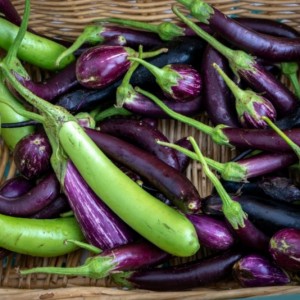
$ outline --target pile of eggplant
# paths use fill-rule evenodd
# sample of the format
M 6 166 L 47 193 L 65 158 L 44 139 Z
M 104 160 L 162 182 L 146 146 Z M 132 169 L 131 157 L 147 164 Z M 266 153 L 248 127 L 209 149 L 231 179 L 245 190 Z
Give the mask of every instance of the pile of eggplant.
M 26 0 L 24 15 L 20 17 L 10 1 L 0 1 L 0 28 L 5 34 L 0 35 L 0 46 L 5 53 L 0 62 L 0 93 L 1 137 L 9 149 L 17 171 L 14 177 L 3 181 L 0 187 L 1 258 L 12 253 L 43 257 L 56 257 L 84 248 L 91 254 L 82 266 L 74 267 L 37 267 L 18 270 L 20 276 L 36 273 L 82 276 L 97 279 L 108 277 L 119 287 L 165 291 L 184 290 L 213 285 L 220 280 L 231 280 L 242 287 L 251 287 L 296 284 L 300 270 L 300 185 L 297 177 L 300 157 L 299 140 L 300 93 L 298 66 L 300 58 L 300 33 L 288 25 L 276 21 L 242 17 L 231 18 L 203 0 L 178 0 L 171 8 L 178 19 L 177 23 L 163 22 L 155 24 L 118 18 L 96 20 L 85 27 L 81 35 L 72 43 L 42 36 L 28 27 L 30 2 Z M 192 135 L 171 141 L 159 127 L 161 119 L 176 120 L 208 135 L 216 144 L 235 149 L 237 155 L 233 160 L 221 163 L 203 155 L 201 147 Z M 202 196 L 185 172 L 192 161 L 197 161 L 204 174 L 214 187 L 210 195 Z M 37 81 L 24 66 L 39 67 L 46 76 Z M 200 122 L 199 115 L 208 115 L 210 125 Z M 183 6 L 194 18 L 188 18 L 183 12 Z M 187 262 L 178 262 L 183 257 Z

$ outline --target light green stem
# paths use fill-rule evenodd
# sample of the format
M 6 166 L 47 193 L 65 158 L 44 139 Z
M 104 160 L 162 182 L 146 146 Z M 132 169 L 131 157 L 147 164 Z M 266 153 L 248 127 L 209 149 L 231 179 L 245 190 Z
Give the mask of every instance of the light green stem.
M 299 100 L 300 98 L 300 86 L 298 74 L 299 70 L 299 67 L 298 62 L 284 62 L 280 64 L 283 74 L 287 76 L 291 83 L 294 89 L 295 94 Z
M 75 240 L 66 240 L 65 243 L 71 243 L 81 248 L 89 251 L 95 254 L 99 254 L 103 251 L 101 249 L 92 245 L 81 241 Z

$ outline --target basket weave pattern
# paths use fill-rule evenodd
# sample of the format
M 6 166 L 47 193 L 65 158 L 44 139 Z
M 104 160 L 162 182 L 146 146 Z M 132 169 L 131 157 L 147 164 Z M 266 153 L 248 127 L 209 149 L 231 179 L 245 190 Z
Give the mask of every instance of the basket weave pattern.
M 128 292 L 114 289 L 108 280 L 93 280 L 79 277 L 69 278 L 63 276 L 49 275 L 33 275 L 21 278 L 15 272 L 15 267 L 28 268 L 39 266 L 76 266 L 81 264 L 84 254 L 81 250 L 66 256 L 54 258 L 36 258 L 15 254 L 9 255 L 0 267 L 0 293 L 1 299 L 22 299 L 25 294 L 30 298 L 45 298 L 50 294 L 52 299 L 74 298 L 79 299 L 90 299 L 105 295 L 111 296 L 120 299 L 152 299 L 156 297 L 167 299 L 187 298 L 192 299 L 217 299 L 245 297 L 268 294 L 284 294 L 300 292 L 300 287 L 281 287 L 246 289 L 241 289 L 231 283 L 223 283 L 222 285 L 185 292 L 175 293 L 151 293 L 143 291 L 132 291 Z M 74 40 L 82 30 L 84 26 L 93 20 L 105 17 L 120 16 L 131 19 L 156 23 L 162 20 L 175 20 L 174 15 L 171 11 L 171 5 L 177 1 L 169 0 L 132 0 L 128 1 L 116 0 L 67 0 L 61 1 L 31 0 L 31 11 L 30 24 L 31 28 L 40 33 L 48 36 L 69 40 Z M 280 20 L 292 26 L 300 31 L 300 0 L 248 1 L 215 0 L 206 2 L 212 3 L 219 9 L 229 15 L 250 16 Z M 175 141 L 184 136 L 193 135 L 203 150 L 203 154 L 221 162 L 227 161 L 234 157 L 235 151 L 225 147 L 218 146 L 207 136 L 185 125 L 172 120 L 166 121 L 160 121 L 160 129 L 171 141 Z M 192 162 L 187 171 L 187 176 L 199 190 L 201 196 L 205 196 L 210 193 L 212 186 L 203 173 L 199 164 Z M 0 147 L 0 181 L 14 176 L 16 170 L 6 146 L 1 142 Z M 24 0 L 12 0 L 14 4 L 22 16 L 24 5 Z M 28 291 L 14 290 L 6 290 L 7 288 L 22 288 L 33 289 Z M 199 117 L 202 122 L 209 123 L 207 116 L 203 115 Z M 63 291 L 55 289 L 60 287 L 69 287 Z M 46 292 L 38 289 L 51 289 Z

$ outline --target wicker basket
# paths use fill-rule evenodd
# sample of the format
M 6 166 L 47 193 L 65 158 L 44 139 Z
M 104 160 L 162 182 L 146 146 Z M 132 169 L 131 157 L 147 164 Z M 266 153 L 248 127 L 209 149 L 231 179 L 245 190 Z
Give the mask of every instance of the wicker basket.
M 82 251 L 77 252 L 61 257 L 44 259 L 15 254 L 9 255 L 0 266 L 0 299 L 94 299 L 101 297 L 105 299 L 109 298 L 124 299 L 152 299 L 156 298 L 165 299 L 229 299 L 262 295 L 267 295 L 300 293 L 300 286 L 290 286 L 263 288 L 239 288 L 234 282 L 222 282 L 217 285 L 196 289 L 191 291 L 158 293 L 140 290 L 127 291 L 115 288 L 108 280 L 95 280 L 79 277 L 69 277 L 39 274 L 20 278 L 15 271 L 14 267 L 55 266 L 60 266 L 64 263 L 68 266 L 76 266 L 82 263 Z M 63 1 L 47 0 L 32 0 L 30 26 L 39 33 L 68 40 L 74 40 L 81 31 L 84 26 L 93 20 L 103 17 L 122 15 L 129 19 L 140 20 L 150 22 L 158 22 L 164 19 L 173 20 L 174 16 L 171 10 L 171 5 L 175 0 L 97 0 L 67 0 Z M 255 13 L 256 17 L 282 20 L 300 31 L 300 0 L 272 0 L 258 1 L 210 0 L 215 6 L 227 14 L 231 14 L 243 16 L 251 16 Z M 175 121 L 162 121 L 159 126 L 172 142 L 184 136 L 193 135 L 200 145 L 206 155 L 221 162 L 230 160 L 235 154 L 234 150 L 216 145 L 206 136 L 186 126 Z M 208 195 L 211 190 L 211 184 L 202 172 L 198 163 L 192 163 L 187 170 L 187 175 L 198 189 L 202 197 Z M 12 177 L 15 173 L 15 167 L 11 160 L 10 154 L 5 145 L 0 142 L 0 180 Z M 21 15 L 24 7 L 24 0 L 12 0 Z M 208 116 L 204 115 L 199 117 L 204 123 L 209 123 Z

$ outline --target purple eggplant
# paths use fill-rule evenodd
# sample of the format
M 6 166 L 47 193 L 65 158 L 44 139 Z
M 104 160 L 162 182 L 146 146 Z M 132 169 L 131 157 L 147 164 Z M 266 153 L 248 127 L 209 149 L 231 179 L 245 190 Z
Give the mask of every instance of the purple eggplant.
M 217 39 L 204 31 L 193 22 L 182 14 L 176 6 L 173 6 L 173 12 L 185 23 L 189 26 L 202 38 L 206 41 L 228 59 L 231 67 L 239 76 L 247 82 L 252 89 L 259 93 L 263 93 L 266 98 L 271 101 L 280 117 L 287 115 L 295 109 L 298 103 L 297 97 L 295 95 L 288 87 L 270 73 L 251 55 L 241 50 L 233 50 L 219 42 Z M 188 7 L 191 1 L 182 0 L 181 3 Z M 200 0 L 195 2 L 195 8 L 199 4 L 205 4 Z M 240 33 L 240 37 L 244 38 L 242 33 Z M 288 43 L 292 39 L 287 39 Z M 211 12 L 213 10 L 208 7 Z M 269 54 L 266 58 L 270 58 Z M 229 21 L 229 18 L 225 19 Z
M 234 107 L 234 100 L 232 94 L 228 88 L 228 87 L 223 79 L 213 67 L 213 63 L 216 63 L 227 74 L 229 74 L 230 70 L 228 62 L 224 56 L 223 56 L 211 46 L 207 44 L 202 60 L 203 86 L 204 92 L 203 100 L 205 109 L 211 121 L 214 125 L 223 124 L 232 127 L 239 127 L 240 125 L 238 120 L 236 111 Z
M 48 205 L 59 195 L 60 189 L 58 181 L 54 174 L 51 173 L 46 175 L 31 189 L 26 193 L 16 197 L 11 198 L 11 197 L 0 196 L 0 213 L 7 215 L 16 216 L 21 216 L 23 217 L 31 215 L 35 213 Z
M 231 91 L 235 98 L 235 105 L 239 121 L 242 126 L 248 128 L 266 128 L 267 124 L 262 118 L 262 116 L 266 116 L 272 120 L 276 119 L 277 115 L 276 111 L 272 103 L 266 98 L 260 95 L 249 89 L 243 90 L 236 84 L 229 77 L 215 62 L 213 65 L 221 76 Z
M 186 216 L 194 225 L 197 233 L 200 244 L 205 247 L 215 251 L 224 251 L 232 247 L 236 241 L 235 237 L 230 227 L 226 223 L 225 221 L 215 218 L 211 216 L 196 214 L 191 214 Z
M 190 157 L 179 151 L 176 151 L 178 161 L 179 165 L 179 168 L 181 172 L 185 172 L 189 165 L 191 161 Z M 175 144 L 186 149 L 191 150 L 192 150 L 192 146 L 190 142 L 188 141 L 187 137 L 183 137 L 176 141 L 175 140 Z
M 291 281 L 287 273 L 275 264 L 268 259 L 268 258 L 258 254 L 251 254 L 243 257 L 234 264 L 233 269 L 233 274 L 235 278 L 242 287 L 261 287 L 266 286 L 285 285 L 290 283 Z
M 190 0 L 177 0 L 190 10 L 193 16 L 197 19 L 207 24 L 221 36 L 232 44 L 256 56 L 262 57 L 274 61 L 290 61 L 297 60 L 300 55 L 300 38 L 294 38 L 293 39 L 287 38 L 275 37 L 257 32 L 239 23 L 237 19 L 230 18 L 213 6 L 201 0 L 194 1 Z M 201 6 L 201 10 L 197 9 Z
M 201 286 L 206 286 L 209 284 L 215 283 L 225 278 L 229 278 L 231 275 L 233 264 L 242 257 L 242 253 L 234 248 L 229 250 L 213 256 L 190 262 L 174 266 L 159 268 L 151 268 L 151 269 L 123 272 L 112 274 L 112 278 L 115 283 L 121 287 L 126 288 L 136 288 L 149 290 L 164 291 L 186 290 L 187 289 L 197 288 Z
M 277 265 L 289 271 L 296 272 L 300 272 L 300 230 L 295 228 L 285 228 L 276 232 L 271 238 L 269 246 L 269 251 L 271 254 L 273 259 Z
M 16 176 L 9 179 L 7 179 L 1 184 L 0 189 L 0 195 L 5 197 L 10 198 L 18 197 L 23 195 L 29 191 L 34 187 L 34 182 L 33 180 L 29 180 L 22 176 L 18 175 L 16 175 Z
M 53 267 L 39 267 L 20 271 L 20 275 L 26 275 L 36 273 L 55 274 L 73 276 L 82 276 L 95 279 L 105 278 L 112 273 L 119 271 L 123 271 L 140 269 L 144 269 L 161 263 L 167 260 L 170 256 L 170 255 L 152 244 L 144 241 L 137 242 L 128 244 L 104 251 L 99 255 L 88 258 L 82 266 L 65 268 Z
M 0 12 L 5 16 L 7 20 L 14 24 L 18 26 L 20 25 L 22 20 L 21 17 L 15 7 L 12 3 L 11 0 L 1 0 L 0 3 Z
M 25 177 L 29 179 L 33 179 L 38 177 L 44 174 L 50 170 L 50 158 L 52 151 L 51 146 L 45 133 L 41 132 L 37 132 L 26 136 L 17 143 L 14 149 L 13 155 L 13 159 L 19 172 Z
M 69 161 L 67 164 L 66 172 L 63 184 L 64 192 L 68 199 L 70 205 L 86 239 L 89 243 L 103 250 L 109 249 L 132 242 L 136 238 L 137 234 L 114 213 L 107 206 L 90 188 L 83 179 L 73 164 Z
M 108 157 L 126 166 L 134 171 L 142 177 L 147 179 L 149 183 L 173 202 L 178 207 L 184 212 L 195 212 L 199 210 L 201 206 L 201 198 L 197 190 L 190 180 L 178 170 L 174 169 L 151 154 L 131 144 L 120 139 L 93 129 L 84 129 L 89 136 Z
M 150 126 L 144 122 L 139 120 L 134 119 L 118 118 L 111 118 L 103 121 L 97 124 L 102 132 L 115 136 L 130 142 L 140 147 L 153 154 L 167 164 L 176 169 L 179 169 L 179 165 L 177 157 L 175 152 L 173 149 L 166 147 L 157 144 L 156 140 L 168 141 L 167 137 L 159 130 Z
M 42 82 L 34 82 L 31 78 L 27 78 L 23 77 L 19 74 L 15 73 L 15 77 L 28 89 L 38 96 L 50 102 L 54 102 L 58 97 L 71 90 L 79 86 L 76 76 L 76 62 L 72 62 L 62 70 L 61 70 Z
M 130 66 L 131 62 L 128 58 L 137 55 L 135 50 L 129 47 L 105 45 L 100 45 L 89 48 L 80 55 L 76 63 L 76 75 L 77 79 L 82 86 L 89 88 L 98 89 L 103 88 L 116 81 L 124 75 Z M 154 51 L 151 55 L 151 52 L 143 54 L 143 57 L 150 57 L 166 51 L 165 49 Z
M 200 74 L 195 68 L 190 65 L 182 64 L 172 64 L 166 65 L 161 68 L 156 67 L 155 65 L 151 64 L 144 60 L 133 56 L 130 60 L 135 61 L 139 63 L 148 69 L 155 77 L 157 83 L 162 90 L 165 96 L 176 101 L 183 102 L 193 99 L 199 96 L 202 90 L 202 79 Z

